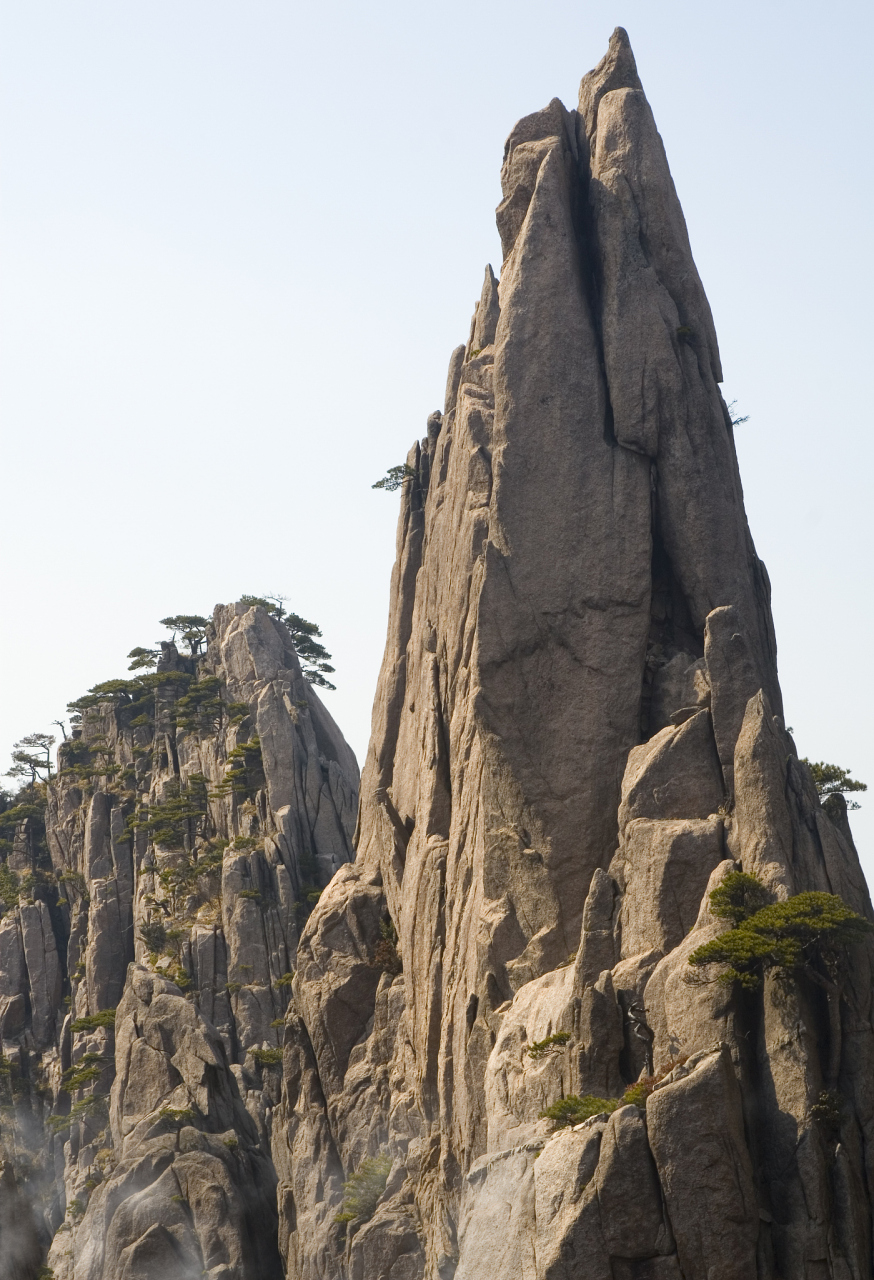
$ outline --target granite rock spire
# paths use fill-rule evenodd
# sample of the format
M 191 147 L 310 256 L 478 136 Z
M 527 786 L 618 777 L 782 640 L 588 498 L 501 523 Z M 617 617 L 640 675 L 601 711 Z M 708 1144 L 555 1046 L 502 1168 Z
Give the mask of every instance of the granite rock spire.
M 504 253 L 499 282 L 489 267 L 466 345 L 452 353 L 444 405 L 407 456 L 387 638 L 361 792 L 356 857 L 328 885 L 301 938 L 275 1143 L 287 1277 L 586 1280 L 654 1277 L 710 1280 L 871 1274 L 867 1144 L 873 1119 L 870 949 L 862 949 L 844 1007 L 840 1140 L 814 1118 L 826 1082 L 827 1019 L 814 993 L 767 982 L 758 1004 L 688 980 L 690 951 L 727 927 L 710 913 L 708 895 L 734 868 L 756 873 L 778 898 L 811 888 L 835 893 L 869 919 L 872 911 L 854 848 L 826 815 L 783 722 L 768 578 L 749 533 L 715 330 L 670 172 L 625 32 L 617 28 L 604 60 L 583 79 L 576 111 L 556 100 L 514 126 L 505 147 L 497 221 Z M 651 1095 L 552 1137 L 541 1111 L 568 1094 L 617 1099 L 640 1075 L 659 1078 Z M 382 1150 L 392 1158 L 384 1193 L 369 1220 L 342 1221 L 343 1181 Z

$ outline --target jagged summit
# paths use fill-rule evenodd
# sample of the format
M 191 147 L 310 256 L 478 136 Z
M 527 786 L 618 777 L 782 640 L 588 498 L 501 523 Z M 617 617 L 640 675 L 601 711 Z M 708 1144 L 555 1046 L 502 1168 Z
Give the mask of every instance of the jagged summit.
M 615 30 L 606 57 L 583 79 L 576 111 L 556 100 L 514 126 L 504 152 L 497 219 L 504 254 L 499 281 L 489 265 L 466 342 L 451 354 L 444 404 L 406 458 L 388 628 L 354 833 L 356 761 L 302 673 L 290 634 L 259 605 L 217 609 L 202 663 L 166 661 L 139 693 L 97 697 L 50 790 L 46 840 L 66 895 L 43 883 L 26 831 L 16 847 L 14 896 L 0 920 L 0 1032 L 32 1133 L 47 1121 L 44 1203 L 12 1276 L 33 1280 L 43 1223 L 56 1280 L 263 1280 L 811 1280 L 871 1278 L 871 1152 L 874 1148 L 871 905 L 844 815 L 827 813 L 783 723 L 767 575 L 750 539 L 713 323 L 663 149 L 623 29 Z M 759 909 L 799 930 L 831 913 L 797 953 L 762 959 Z M 0 1186 L 0 1237 L 36 1177 L 12 1160 Z

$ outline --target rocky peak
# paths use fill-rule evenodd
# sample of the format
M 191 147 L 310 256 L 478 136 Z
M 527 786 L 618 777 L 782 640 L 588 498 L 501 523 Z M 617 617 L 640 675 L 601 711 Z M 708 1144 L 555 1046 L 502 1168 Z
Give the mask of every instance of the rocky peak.
M 407 457 L 386 645 L 361 793 L 356 860 L 332 880 L 302 935 L 286 1040 L 285 1088 L 273 1139 L 281 1201 L 295 1206 L 282 1243 L 288 1276 L 588 1279 L 870 1274 L 865 1163 L 856 1138 L 871 1122 L 870 947 L 840 1001 L 859 1038 L 843 1042 L 841 1143 L 825 1135 L 815 1107 L 831 1086 L 826 1054 L 816 1047 L 839 1034 L 811 991 L 768 980 L 756 1000 L 696 978 L 689 956 L 728 927 L 708 896 L 741 868 L 777 900 L 810 890 L 838 896 L 867 919 L 871 908 L 852 844 L 827 814 L 783 724 L 768 579 L 748 529 L 714 325 L 666 158 L 624 31 L 616 30 L 605 59 L 582 80 L 578 111 L 555 101 L 516 124 L 505 146 L 497 217 L 504 255 L 499 282 L 489 266 L 466 343 L 451 354 L 444 406 Z M 383 1152 L 389 1165 L 381 1198 L 364 1214 L 344 1213 L 352 1178 Z M 577 1126 L 550 1133 L 576 1107 Z M 380 939 L 397 937 L 389 965 Z
M 359 800 L 356 760 L 302 672 L 291 631 L 252 597 L 197 620 L 190 656 L 165 643 L 153 675 L 99 686 L 81 702 L 82 728 L 61 749 L 44 819 L 22 814 L 0 881 L 0 1011 L 4 1160 L 0 1176 L 0 1280 L 31 1280 L 47 1246 L 55 1280 L 478 1280 L 864 1280 L 872 1275 L 871 1157 L 874 1141 L 871 905 L 842 805 L 821 806 L 814 778 L 783 724 L 768 580 L 748 530 L 714 327 L 665 155 L 624 31 L 617 28 L 605 59 L 582 80 L 578 110 L 555 100 L 514 127 L 502 157 L 501 279 L 488 266 L 467 338 L 450 357 L 444 400 L 406 456 L 386 644 Z M 316 645 L 310 674 L 330 670 Z
M 351 855 L 359 776 L 354 756 L 302 671 L 289 630 L 262 606 L 236 605 L 217 607 L 206 630 L 206 653 L 182 657 L 172 641 L 161 644 L 155 674 L 107 683 L 79 701 L 81 724 L 59 749 L 57 774 L 48 783 L 44 843 L 31 849 L 27 869 L 11 856 L 0 930 L 0 1024 L 6 1068 L 19 1100 L 7 1138 L 28 1178 L 0 1194 L 39 1208 L 26 1237 L 37 1257 L 53 1235 L 49 1263 L 56 1280 L 208 1274 L 218 1280 L 280 1276 L 275 1174 L 270 1154 L 271 1116 L 279 1097 L 282 1032 L 301 927 L 323 887 Z M 46 1149 L 40 1154 L 38 1136 L 45 1124 Z M 0 1255 L 5 1240 L 0 1202 Z

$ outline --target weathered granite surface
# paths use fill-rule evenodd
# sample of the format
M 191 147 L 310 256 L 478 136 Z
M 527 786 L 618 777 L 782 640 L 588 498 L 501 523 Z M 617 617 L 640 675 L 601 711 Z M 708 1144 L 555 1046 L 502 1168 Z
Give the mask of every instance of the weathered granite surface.
M 693 980 L 689 954 L 725 929 L 708 896 L 736 868 L 757 874 L 777 900 L 810 888 L 838 894 L 859 914 L 874 916 L 844 812 L 829 818 L 783 724 L 768 580 L 747 526 L 715 331 L 664 152 L 624 32 L 618 28 L 571 111 L 557 100 L 515 125 L 505 146 L 497 220 L 504 254 L 499 280 L 488 266 L 467 341 L 451 354 L 444 402 L 406 458 L 386 645 L 358 806 L 355 758 L 301 673 L 288 633 L 261 608 L 219 607 L 199 665 L 166 648 L 147 710 L 109 693 L 87 709 L 80 736 L 62 749 L 46 822 L 55 887 L 38 889 L 25 823 L 8 863 L 22 882 L 21 902 L 0 919 L 0 1035 L 17 1093 L 0 1182 L 0 1280 L 33 1280 L 46 1251 L 56 1280 L 656 1280 L 871 1280 L 874 1100 L 872 947 L 856 948 L 836 1035 L 819 990 L 769 977 L 756 993 Z M 554 1134 L 542 1111 L 574 1093 L 604 1100 L 603 1112 Z M 351 1212 L 353 1180 L 373 1171 L 371 1204 Z
M 757 998 L 689 980 L 688 954 L 727 925 L 711 916 L 707 894 L 738 866 L 759 875 L 778 896 L 813 888 L 836 893 L 869 918 L 872 910 L 849 833 L 828 819 L 782 720 L 768 579 L 747 526 L 715 331 L 664 152 L 623 30 L 616 30 L 605 59 L 583 79 L 576 111 L 556 101 L 515 125 L 505 146 L 498 223 L 504 254 L 499 281 L 488 267 L 467 343 L 451 355 L 444 405 L 406 459 L 414 474 L 403 486 L 387 640 L 362 783 L 355 863 L 334 877 L 303 932 L 286 1033 L 283 1092 L 273 1132 L 288 1280 L 335 1277 L 520 1280 L 734 1280 L 870 1276 L 874 1074 L 870 950 L 861 949 L 843 1011 L 839 1130 L 828 1130 L 811 1110 L 827 1085 L 828 1020 L 817 994 L 768 982 Z M 617 1097 L 645 1072 L 661 1076 L 649 1099 L 552 1137 L 540 1111 L 563 1095 Z M 338 1223 L 343 1179 L 381 1150 L 394 1162 L 382 1198 L 368 1225 Z M 398 935 L 396 971 L 379 973 L 382 938 Z

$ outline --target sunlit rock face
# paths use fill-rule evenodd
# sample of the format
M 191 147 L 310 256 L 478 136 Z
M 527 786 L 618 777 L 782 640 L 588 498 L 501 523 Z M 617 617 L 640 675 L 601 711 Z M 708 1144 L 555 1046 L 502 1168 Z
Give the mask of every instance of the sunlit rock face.
M 617 29 L 604 60 L 583 79 L 576 111 L 557 101 L 515 125 L 505 146 L 498 223 L 504 255 L 499 281 L 488 267 L 467 343 L 452 353 L 444 405 L 406 459 L 388 630 L 361 793 L 356 859 L 333 879 L 303 930 L 286 1032 L 282 1100 L 273 1125 L 282 1253 L 288 1277 L 572 1280 L 870 1275 L 869 1142 L 873 1112 L 870 953 L 862 947 L 843 995 L 838 1127 L 817 1119 L 816 1101 L 828 1087 L 829 1020 L 815 989 L 769 981 L 755 996 L 690 981 L 689 953 L 728 926 L 711 914 L 708 894 L 738 867 L 758 875 L 777 899 L 811 888 L 837 894 L 864 916 L 872 912 L 854 848 L 825 814 L 783 723 L 767 574 L 749 535 L 714 326 L 666 159 L 625 33 Z M 660 1077 L 651 1095 L 554 1137 L 540 1113 L 564 1095 L 617 1099 L 641 1074 Z M 348 1177 L 383 1152 L 392 1166 L 369 1213 L 351 1216 Z

